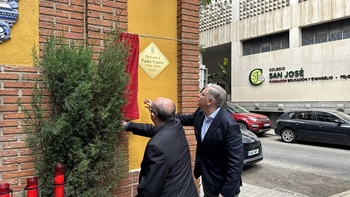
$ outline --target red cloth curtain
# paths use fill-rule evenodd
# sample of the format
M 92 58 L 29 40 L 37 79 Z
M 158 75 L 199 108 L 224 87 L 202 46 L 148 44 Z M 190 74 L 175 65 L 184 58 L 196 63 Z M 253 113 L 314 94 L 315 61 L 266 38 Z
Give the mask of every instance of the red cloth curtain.
M 138 35 L 124 32 L 120 35 L 121 40 L 125 42 L 128 45 L 129 49 L 129 55 L 127 58 L 126 72 L 129 74 L 129 82 L 126 88 L 125 96 L 127 100 L 126 104 L 122 109 L 125 118 L 129 120 L 138 119 L 139 117 L 139 111 L 137 98 L 138 92 L 138 72 L 139 50 L 139 39 Z

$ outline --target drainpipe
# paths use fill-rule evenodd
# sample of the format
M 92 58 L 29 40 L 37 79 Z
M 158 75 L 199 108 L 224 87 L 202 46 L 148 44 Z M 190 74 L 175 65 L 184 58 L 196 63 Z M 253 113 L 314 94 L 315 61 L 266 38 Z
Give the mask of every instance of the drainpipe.
M 84 28 L 83 26 L 84 30 L 84 46 L 87 46 L 87 30 L 88 32 L 87 23 L 87 0 L 84 0 L 83 5 L 84 6 L 83 11 L 83 22 Z

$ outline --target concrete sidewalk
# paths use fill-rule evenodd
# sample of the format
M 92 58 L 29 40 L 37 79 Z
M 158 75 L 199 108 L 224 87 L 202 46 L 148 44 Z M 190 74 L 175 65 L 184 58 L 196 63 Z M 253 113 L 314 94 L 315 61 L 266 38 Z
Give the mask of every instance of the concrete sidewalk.
M 243 187 L 241 187 L 241 191 L 239 195 L 239 197 L 308 197 L 308 196 L 290 191 L 284 189 L 278 188 L 271 189 L 257 186 L 246 183 L 243 183 Z M 349 191 L 343 192 L 342 193 L 330 196 L 331 197 L 350 197 L 350 189 Z
M 308 196 L 279 188 L 277 188 L 271 189 L 257 186 L 246 183 L 243 183 L 243 187 L 241 187 L 241 191 L 239 195 L 239 197 L 308 197 Z

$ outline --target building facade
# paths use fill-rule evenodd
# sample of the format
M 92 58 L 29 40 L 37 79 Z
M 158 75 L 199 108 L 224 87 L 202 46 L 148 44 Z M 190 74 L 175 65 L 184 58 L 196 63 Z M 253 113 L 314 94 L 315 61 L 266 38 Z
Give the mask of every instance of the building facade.
M 201 9 L 200 20 L 200 43 L 208 49 L 203 55 L 203 64 L 207 65 L 210 74 L 210 68 L 215 67 L 215 63 L 225 57 L 229 57 L 231 65 L 231 96 L 230 103 L 240 104 L 251 111 L 267 114 L 274 121 L 282 113 L 291 109 L 324 108 L 338 110 L 350 114 L 350 92 L 346 90 L 350 83 L 350 34 L 350 2 L 343 0 L 328 1 L 324 0 L 238 0 L 224 1 L 215 1 L 210 5 Z M 212 19 L 219 20 L 219 23 L 214 24 Z M 220 54 L 213 57 L 210 52 Z M 232 14 L 226 14 L 230 8 Z M 231 56 L 226 56 L 228 50 Z

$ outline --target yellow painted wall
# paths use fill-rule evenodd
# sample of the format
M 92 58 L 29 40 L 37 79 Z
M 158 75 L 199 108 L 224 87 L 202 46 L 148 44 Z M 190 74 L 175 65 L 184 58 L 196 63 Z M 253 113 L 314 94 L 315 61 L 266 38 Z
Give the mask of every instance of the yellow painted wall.
M 11 38 L 1 43 L 0 44 L 0 64 L 14 65 L 25 66 L 32 66 L 32 58 L 31 53 L 34 46 L 38 49 L 39 41 L 39 9 L 38 0 L 29 0 L 31 1 L 23 0 L 19 0 L 19 9 L 18 7 L 19 15 L 17 21 L 11 28 Z
M 146 97 L 152 100 L 160 96 L 167 97 L 173 100 L 177 105 L 177 45 L 176 41 L 152 38 L 145 36 L 139 36 L 140 42 L 140 53 L 151 43 L 153 42 L 168 60 L 169 64 L 156 78 L 151 79 L 139 65 L 138 70 L 139 81 L 138 86 L 139 88 L 138 99 L 140 118 L 134 122 L 151 123 L 150 115 L 148 110 L 144 108 L 143 101 Z M 162 1 L 156 0 L 150 0 L 146 1 L 142 0 L 130 0 L 128 3 L 128 31 L 131 33 L 167 38 L 171 38 L 176 39 L 177 31 L 176 32 L 177 24 L 177 0 L 171 0 Z M 131 133 L 129 135 L 129 169 L 139 169 L 143 156 L 144 150 L 149 138 L 147 138 L 136 136 Z

